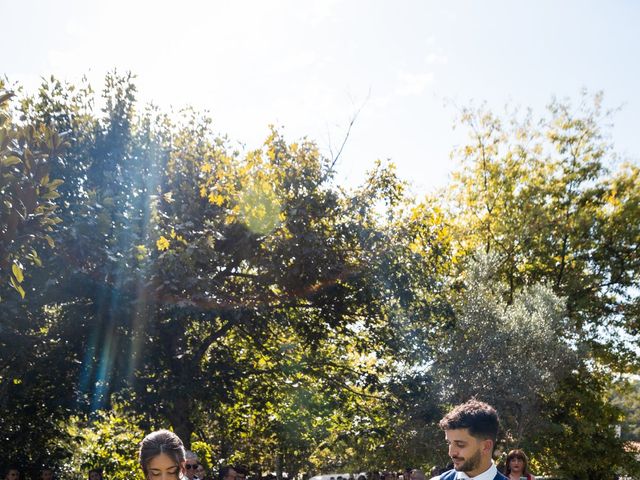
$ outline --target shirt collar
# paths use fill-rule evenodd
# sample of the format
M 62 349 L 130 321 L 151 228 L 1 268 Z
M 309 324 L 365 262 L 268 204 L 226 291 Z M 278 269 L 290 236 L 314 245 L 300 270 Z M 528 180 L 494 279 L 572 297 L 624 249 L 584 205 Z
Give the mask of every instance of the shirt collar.
M 474 477 L 470 477 L 464 472 L 459 471 L 456 475 L 457 480 L 467 479 L 480 480 L 493 480 L 497 474 L 497 468 L 493 462 L 492 462 L 490 467 L 482 473 Z

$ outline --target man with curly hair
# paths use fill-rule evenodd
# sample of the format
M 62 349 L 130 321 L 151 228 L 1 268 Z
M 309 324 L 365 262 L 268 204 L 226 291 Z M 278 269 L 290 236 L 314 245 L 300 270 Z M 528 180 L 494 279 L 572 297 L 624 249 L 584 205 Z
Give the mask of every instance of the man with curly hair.
M 506 480 L 505 476 L 498 472 L 492 458 L 497 439 L 499 420 L 496 410 L 491 406 L 478 400 L 472 399 L 452 409 L 439 423 L 440 428 L 444 430 L 446 441 L 448 445 L 448 453 L 453 463 L 453 469 L 440 475 L 438 479 L 443 480 L 473 479 L 478 480 Z

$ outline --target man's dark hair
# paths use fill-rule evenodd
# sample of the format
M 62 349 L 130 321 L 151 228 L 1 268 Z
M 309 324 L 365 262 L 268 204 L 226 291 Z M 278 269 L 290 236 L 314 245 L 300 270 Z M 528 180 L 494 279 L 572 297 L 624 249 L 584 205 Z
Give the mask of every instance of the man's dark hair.
M 40 475 L 42 475 L 42 473 L 46 471 L 50 471 L 52 474 L 53 475 L 55 474 L 54 469 L 53 467 L 46 465 L 45 465 L 41 468 L 40 469 Z
M 233 470 L 235 471 L 234 467 L 229 465 L 225 466 L 223 466 L 219 471 L 219 480 L 223 480 L 225 476 L 227 476 L 230 471 Z
M 439 423 L 439 427 L 444 430 L 464 429 L 468 429 L 470 434 L 476 438 L 491 439 L 496 444 L 499 425 L 499 419 L 496 410 L 491 406 L 486 403 L 473 399 L 457 406 L 448 413 Z
M 242 464 L 237 465 L 233 466 L 233 468 L 236 472 L 246 476 L 250 475 L 249 474 L 249 469 L 246 465 Z

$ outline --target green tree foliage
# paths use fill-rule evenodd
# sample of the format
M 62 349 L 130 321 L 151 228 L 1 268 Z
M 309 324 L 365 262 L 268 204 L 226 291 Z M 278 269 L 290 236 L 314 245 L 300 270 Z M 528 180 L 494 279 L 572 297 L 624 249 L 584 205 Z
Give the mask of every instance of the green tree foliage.
M 447 393 L 446 400 L 452 404 L 460 403 L 474 395 L 497 408 L 501 415 L 507 450 L 519 445 L 527 438 L 535 438 L 544 423 L 540 415 L 540 410 L 546 396 L 552 394 L 561 382 L 577 365 L 579 340 L 571 335 L 573 329 L 565 314 L 565 304 L 549 288 L 539 285 L 532 285 L 514 293 L 510 305 L 500 297 L 506 286 L 495 280 L 498 261 L 495 256 L 480 254 L 465 271 L 464 289 L 458 309 L 456 327 L 451 336 L 444 342 L 434 360 L 435 376 L 443 381 L 442 388 Z
M 601 109 L 602 96 L 596 95 L 591 107 L 586 95 L 579 109 L 573 109 L 568 103 L 554 102 L 549 107 L 550 118 L 535 122 L 529 114 L 522 121 L 515 116 L 507 122 L 487 111 L 463 110 L 461 121 L 471 131 L 470 142 L 459 149 L 457 156 L 462 159 L 464 168 L 457 176 L 452 193 L 456 213 L 454 222 L 461 255 L 470 254 L 479 246 L 486 252 L 496 252 L 500 259 L 500 275 L 507 284 L 504 294 L 509 302 L 519 287 L 540 280 L 552 285 L 557 294 L 567 299 L 567 307 L 580 332 L 593 342 L 593 352 L 608 362 L 619 362 L 618 368 L 635 365 L 635 359 L 622 342 L 616 342 L 602 332 L 619 326 L 634 336 L 637 332 L 637 294 L 633 288 L 640 266 L 637 244 L 640 233 L 637 217 L 639 205 L 638 167 L 629 165 L 610 173 L 613 162 L 612 147 L 606 141 L 602 130 L 607 116 Z
M 35 96 L 20 99 L 20 123 L 4 115 L 3 173 L 15 176 L 7 185 L 31 185 L 24 146 L 47 167 L 48 180 L 36 182 L 45 208 L 28 223 L 31 233 L 3 250 L 5 282 L 25 283 L 11 266 L 42 262 L 42 268 L 28 270 L 29 293 L 23 300 L 9 287 L 3 290 L 0 425 L 0 448 L 10 460 L 32 465 L 59 462 L 71 478 L 91 466 L 102 466 L 110 477 L 123 478 L 135 471 L 135 444 L 152 425 L 170 426 L 212 466 L 224 462 L 243 462 L 258 470 L 294 473 L 329 468 L 369 469 L 440 465 L 447 461 L 436 424 L 447 404 L 475 394 L 496 404 L 506 420 L 505 445 L 527 445 L 540 468 L 586 479 L 606 474 L 594 462 L 607 455 L 607 469 L 620 469 L 628 460 L 608 424 L 623 421 L 621 411 L 606 404 L 612 371 L 633 371 L 636 360 L 628 341 L 638 334 L 637 257 L 639 183 L 637 166 L 610 167 L 611 148 L 603 141 L 600 103 L 577 113 L 561 102 L 551 104 L 550 119 L 535 123 L 530 117 L 508 123 L 487 112 L 464 111 L 461 123 L 472 131 L 472 141 L 457 153 L 465 161 L 447 197 L 414 202 L 391 165 L 376 164 L 362 186 L 348 191 L 335 184 L 332 160 L 323 157 L 312 140 L 288 141 L 280 130 L 272 128 L 261 148 L 248 151 L 215 132 L 211 119 L 190 109 L 168 114 L 138 104 L 131 75 L 108 74 L 99 110 L 95 107 L 92 87 L 46 79 Z M 581 465 L 562 461 L 572 447 L 591 452 Z M 55 249 L 38 249 L 50 239 Z M 600 440 L 588 445 L 590 433 Z
M 55 215 L 56 205 L 54 200 L 60 196 L 56 189 L 64 182 L 60 178 L 50 178 L 51 164 L 60 160 L 60 156 L 67 144 L 55 131 L 29 123 L 21 124 L 13 120 L 9 102 L 14 94 L 6 90 L 0 81 L 0 194 L 2 201 L 0 212 L 0 273 L 3 286 L 8 284 L 24 299 L 25 291 L 23 283 L 27 265 L 42 266 L 38 253 L 46 244 L 53 248 L 54 242 L 50 234 L 60 219 Z M 7 296 L 3 288 L 0 299 Z
M 56 328 L 55 320 L 60 311 L 54 305 L 46 308 L 33 302 L 47 288 L 38 279 L 50 274 L 43 267 L 43 259 L 54 247 L 54 239 L 60 220 L 56 202 L 63 180 L 54 173 L 56 166 L 63 161 L 63 153 L 70 144 L 54 130 L 22 118 L 10 102 L 15 96 L 0 83 L 0 274 L 2 278 L 0 289 L 0 413 L 0 428 L 2 432 L 3 462 L 13 461 L 37 469 L 49 459 L 64 453 L 49 445 L 49 435 L 70 412 L 64 400 L 73 396 L 73 369 L 67 370 L 66 359 L 73 358 L 66 335 Z M 34 362 L 37 355 L 42 361 Z
M 63 440 L 67 436 L 64 426 L 65 421 L 76 412 L 83 400 L 78 388 L 78 379 L 81 374 L 82 355 L 81 351 L 82 341 L 69 332 L 74 331 L 80 338 L 84 332 L 80 328 L 75 330 L 65 323 L 61 306 L 49 306 L 40 311 L 31 311 L 26 307 L 34 305 L 30 303 L 20 309 L 18 319 L 10 317 L 16 328 L 10 328 L 11 323 L 3 318 L 1 331 L 3 368 L 0 400 L 0 427 L 4 433 L 1 439 L 5 462 L 13 462 L 35 471 L 43 465 L 56 462 L 67 455 L 53 440 Z
M 537 397 L 537 421 L 542 428 L 559 428 L 562 434 L 523 432 L 522 444 L 531 446 L 535 461 L 544 458 L 545 468 L 578 478 L 608 478 L 603 472 L 627 465 L 630 458 L 622 459 L 623 444 L 613 433 L 613 423 L 618 422 L 620 412 L 606 404 L 606 388 L 615 372 L 636 371 L 637 359 L 632 346 L 637 340 L 637 292 L 635 285 L 638 274 L 638 168 L 628 164 L 611 171 L 615 164 L 611 145 L 606 143 L 603 128 L 608 114 L 602 114 L 601 95 L 596 95 L 591 106 L 586 96 L 578 109 L 556 100 L 549 107 L 549 118 L 535 122 L 530 114 L 521 119 L 514 115 L 508 122 L 485 110 L 463 110 L 461 122 L 470 130 L 470 141 L 455 153 L 464 163 L 450 192 L 449 208 L 456 263 L 463 266 L 461 259 L 484 252 L 497 260 L 495 274 L 488 284 L 509 305 L 517 306 L 519 293 L 540 282 L 552 288 L 555 294 L 566 300 L 568 321 L 564 330 L 552 329 L 560 340 L 577 349 L 579 362 L 564 378 L 556 376 L 556 388 L 549 392 L 542 378 L 532 385 L 527 385 L 527 372 L 515 364 L 516 381 L 523 381 L 525 387 L 539 390 L 517 404 L 521 409 Z M 517 327 L 528 335 L 520 339 L 521 348 L 537 349 L 536 316 L 529 320 L 524 316 Z M 593 455 L 581 456 L 580 465 L 565 461 L 568 451 L 563 454 L 559 444 L 570 445 L 582 451 L 594 451 Z M 547 338 L 540 347 L 543 355 L 556 342 Z M 464 330 L 473 330 L 478 323 L 472 326 L 457 325 L 464 340 Z M 612 460 L 603 468 L 602 455 Z M 509 346 L 505 345 L 504 357 L 509 358 Z M 457 373 L 462 377 L 468 376 L 471 371 Z M 592 438 L 585 432 L 598 432 Z M 501 327 L 509 323 L 504 318 Z
M 566 478 L 577 479 L 613 479 L 620 475 L 635 478 L 640 474 L 640 465 L 634 453 L 624 450 L 623 443 L 616 435 L 615 427 L 622 420 L 622 411 L 609 402 L 610 393 L 614 387 L 610 379 L 604 374 L 599 375 L 582 367 L 567 377 L 553 394 L 553 398 L 546 404 L 543 416 L 552 420 L 546 431 L 540 437 L 532 439 L 532 448 L 542 450 L 536 457 L 545 471 L 552 471 Z M 581 456 L 571 455 L 577 451 L 582 452 Z
M 98 469 L 102 471 L 105 478 L 120 480 L 140 479 L 144 478 L 137 460 L 137 453 L 138 445 L 145 435 L 143 428 L 144 420 L 132 413 L 131 405 L 121 404 L 114 404 L 110 411 L 96 411 L 90 420 L 75 417 L 71 417 L 67 427 L 69 439 L 64 447 L 71 454 L 71 458 L 65 462 L 59 472 L 64 478 L 77 479 L 86 479 L 89 470 Z
M 410 272 L 425 295 L 430 275 L 417 275 L 410 262 L 419 258 L 406 245 L 395 247 L 397 230 L 384 228 L 378 205 L 396 208 L 402 198 L 402 186 L 392 171 L 379 165 L 362 188 L 349 194 L 333 185 L 331 163 L 320 155 L 312 141 L 289 143 L 274 129 L 260 150 L 245 152 L 234 151 L 227 140 L 212 133 L 210 120 L 186 110 L 178 120 L 170 120 L 151 108 L 139 114 L 135 108 L 135 89 L 129 77 L 108 76 L 102 115 L 93 111 L 90 87 L 76 88 L 53 79 L 44 82 L 37 96 L 22 101 L 23 115 L 35 124 L 66 131 L 70 142 L 67 156 L 56 168 L 68 187 L 57 200 L 63 222 L 53 238 L 59 247 L 55 255 L 43 256 L 44 270 L 57 273 L 54 281 L 41 274 L 42 288 L 29 306 L 34 326 L 48 322 L 68 342 L 54 365 L 71 377 L 64 394 L 57 397 L 62 410 L 86 412 L 108 407 L 111 394 L 127 388 L 137 409 L 148 418 L 166 420 L 187 443 L 205 440 L 223 458 L 243 459 L 255 454 L 256 444 L 265 447 L 259 461 L 267 468 L 277 463 L 292 472 L 309 467 L 312 451 L 340 425 L 357 420 L 357 412 L 372 405 L 358 399 L 380 396 L 380 378 L 393 367 L 388 359 L 397 345 L 395 327 L 416 321 L 419 315 L 403 316 L 412 299 L 399 274 Z M 19 365 L 23 369 L 49 365 L 53 357 L 29 351 Z M 39 378 L 42 388 L 60 389 L 56 379 Z M 65 433 L 53 426 L 42 440 Z M 40 411 L 45 416 L 51 407 L 44 405 Z M 19 333 L 27 339 L 26 327 Z
M 613 392 L 611 399 L 612 403 L 622 410 L 625 418 L 621 426 L 621 439 L 629 441 L 640 441 L 640 381 L 636 378 L 629 379 L 624 378 L 615 386 L 617 387 Z

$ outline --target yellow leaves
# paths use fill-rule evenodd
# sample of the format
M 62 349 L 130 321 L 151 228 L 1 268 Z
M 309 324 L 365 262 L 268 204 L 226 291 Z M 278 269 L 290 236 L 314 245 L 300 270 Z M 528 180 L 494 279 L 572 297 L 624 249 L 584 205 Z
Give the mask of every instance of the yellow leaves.
M 176 229 L 172 228 L 170 235 L 171 238 L 176 240 L 186 245 L 187 243 L 184 238 L 183 236 L 176 234 L 175 230 Z
M 409 248 L 411 252 L 415 254 L 419 254 L 422 253 L 422 245 L 416 242 L 412 242 L 409 244 Z
M 24 278 L 22 271 L 22 269 L 15 262 L 12 266 L 12 271 L 15 278 L 21 284 Z
M 168 249 L 170 245 L 170 243 L 168 239 L 163 236 L 162 236 L 157 240 L 156 244 L 158 251 L 163 251 Z
M 41 267 L 42 267 L 42 262 L 38 255 L 37 251 L 35 249 L 31 249 L 30 253 L 26 255 L 26 259 L 27 258 L 33 262 L 36 266 Z
M 148 250 L 146 246 L 144 245 L 136 245 L 135 249 L 135 256 L 138 261 L 142 261 L 148 254 Z
M 60 194 L 55 191 L 51 191 L 41 195 L 41 199 L 42 198 L 46 200 L 53 200 L 60 197 Z
M 238 170 L 238 174 L 241 178 L 251 174 L 255 171 L 257 167 L 261 167 L 264 163 L 261 150 L 252 150 L 247 153 L 245 160 L 244 165 L 240 166 Z
M 6 157 L 2 159 L 1 163 L 3 167 L 10 167 L 14 165 L 18 164 L 22 162 L 22 160 L 16 156 L 12 155 Z
M 172 228 L 168 238 L 163 235 L 156 241 L 156 246 L 158 251 L 164 251 L 169 249 L 173 241 L 179 242 L 185 245 L 188 245 L 183 236 L 177 234 L 174 228 Z M 140 254 L 146 254 L 146 248 L 141 245 L 137 247 Z
M 25 296 L 25 292 L 21 285 L 19 284 L 13 276 L 10 276 L 10 283 L 13 288 L 19 293 L 23 300 Z
M 201 166 L 201 171 L 204 173 L 211 173 L 213 169 L 212 164 L 208 163 L 205 163 L 205 164 Z
M 421 203 L 412 208 L 410 222 L 414 223 L 415 222 L 420 222 L 424 218 L 426 209 L 424 204 L 422 203 Z
M 240 214 L 240 207 L 237 205 L 232 208 L 232 214 L 225 217 L 224 221 L 225 225 L 229 225 L 233 223 L 237 220 L 237 218 Z
M 12 275 L 10 275 L 10 283 L 13 288 L 19 293 L 23 300 L 25 296 L 25 291 L 20 284 L 23 282 L 24 278 L 23 272 L 21 267 L 18 263 L 14 262 L 12 265 Z
M 277 129 L 274 124 L 269 124 L 268 128 L 269 128 L 270 132 L 269 136 L 267 138 L 264 143 L 266 145 L 271 145 L 275 142 L 278 137 L 278 133 Z
M 159 251 L 163 251 L 168 250 L 172 242 L 163 235 L 162 234 L 156 242 L 156 246 Z M 186 245 L 187 243 L 183 236 L 176 234 L 175 229 L 172 229 L 169 235 L 171 239 Z M 139 247 L 145 248 L 142 246 L 138 246 Z M 146 254 L 146 249 L 144 251 Z
M 224 204 L 225 200 L 223 196 L 222 195 L 212 192 L 208 195 L 208 199 L 210 203 L 218 206 L 222 206 Z
M 257 177 L 243 187 L 238 204 L 240 216 L 249 229 L 256 233 L 263 234 L 269 233 L 279 225 L 281 209 L 280 204 L 272 185 L 267 178 L 263 178 Z
M 620 206 L 621 202 L 621 200 L 618 195 L 618 190 L 616 185 L 614 183 L 605 198 L 606 203 L 609 205 L 613 208 Z
M 521 142 L 527 140 L 528 136 L 528 132 L 526 129 L 522 128 L 518 128 L 515 132 L 516 139 Z
M 47 184 L 47 188 L 48 188 L 51 190 L 53 190 L 64 183 L 64 181 L 60 179 L 55 179 Z M 48 176 L 45 177 L 48 178 Z

